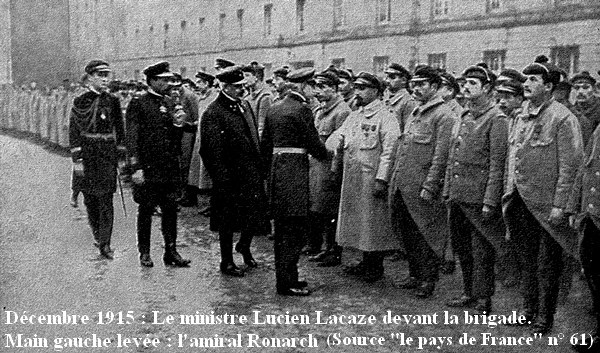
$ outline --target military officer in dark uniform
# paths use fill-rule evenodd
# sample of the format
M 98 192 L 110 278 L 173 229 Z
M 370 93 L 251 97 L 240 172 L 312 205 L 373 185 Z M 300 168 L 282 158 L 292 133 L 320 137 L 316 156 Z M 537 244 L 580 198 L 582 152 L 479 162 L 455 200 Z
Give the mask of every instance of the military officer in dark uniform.
M 119 154 L 124 157 L 125 149 L 122 143 L 124 139 L 124 132 L 122 115 L 118 98 L 107 92 L 108 76 L 111 71 L 107 62 L 100 60 L 92 60 L 85 67 L 86 79 L 89 85 L 89 90 L 75 99 L 71 112 L 69 130 L 70 145 L 75 172 L 83 176 L 81 187 L 83 193 L 90 226 L 95 240 L 95 244 L 99 249 L 102 256 L 109 259 L 113 259 L 113 252 L 110 247 L 113 224 L 113 194 L 116 189 L 116 184 L 118 161 Z
M 240 238 L 235 247 L 236 251 L 242 255 L 247 268 L 258 267 L 249 249 L 254 236 L 267 234 L 269 225 L 266 209 L 266 200 L 257 124 L 249 103 L 242 99 L 246 81 L 240 67 L 234 66 L 224 70 L 215 76 L 221 83 L 221 91 L 217 97 L 207 108 L 202 117 L 200 154 L 212 181 L 210 227 L 212 231 L 218 231 L 221 254 L 220 270 L 224 274 L 241 278 L 245 273 L 234 263 L 232 251 L 234 232 L 241 232 Z
M 328 158 L 328 153 L 318 134 L 314 124 L 314 116 L 307 102 L 313 95 L 312 80 L 314 69 L 300 69 L 290 72 L 288 78 L 291 84 L 291 89 L 283 100 L 274 103 L 267 115 L 261 143 L 263 157 L 265 165 L 270 167 L 269 172 L 268 187 L 271 215 L 274 220 L 274 247 L 276 271 L 276 283 L 277 293 L 283 295 L 305 296 L 311 294 L 305 287 L 306 283 L 298 280 L 297 264 L 302 247 L 305 241 L 306 226 L 309 209 L 309 166 L 308 153 L 320 161 Z
M 137 230 L 138 247 L 141 266 L 152 267 L 153 262 L 150 256 L 150 243 L 152 216 L 157 205 L 162 211 L 161 227 L 165 245 L 163 260 L 165 264 L 180 267 L 187 267 L 191 261 L 181 257 L 176 249 L 177 231 L 177 201 L 181 179 L 179 164 L 179 158 L 181 154 L 182 122 L 174 119 L 175 108 L 173 100 L 169 97 L 174 75 L 169 70 L 169 63 L 161 62 L 144 69 L 149 87 L 147 92 L 131 100 L 126 112 L 127 132 L 127 143 L 132 173 L 134 201 L 138 203 Z

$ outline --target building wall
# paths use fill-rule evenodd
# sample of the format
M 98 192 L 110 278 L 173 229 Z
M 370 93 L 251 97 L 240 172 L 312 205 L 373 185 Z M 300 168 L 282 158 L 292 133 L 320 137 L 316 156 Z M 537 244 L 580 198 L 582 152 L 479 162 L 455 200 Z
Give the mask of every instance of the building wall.
M 42 85 L 57 85 L 64 79 L 72 79 L 71 70 L 69 32 L 69 0 L 10 0 L 11 47 L 12 76 L 15 83 L 24 84 L 34 81 Z
M 12 82 L 11 71 L 11 39 L 10 4 L 9 0 L 0 0 L 0 84 L 10 83 Z
M 504 66 L 522 68 L 538 54 L 551 55 L 553 47 L 578 45 L 577 69 L 594 72 L 600 68 L 600 3 L 596 0 L 501 0 L 497 1 L 447 0 L 304 0 L 304 29 L 300 28 L 296 0 L 73 0 L 71 7 L 72 48 L 75 68 L 80 69 L 91 57 L 102 57 L 112 62 L 117 76 L 124 79 L 131 78 L 145 66 L 160 60 L 169 60 L 176 71 L 183 69 L 189 77 L 200 68 L 211 70 L 215 58 L 224 57 L 237 62 L 260 61 L 270 68 L 311 60 L 317 68 L 324 68 L 334 59 L 344 59 L 344 65 L 358 71 L 375 69 L 374 57 L 388 58 L 389 62 L 397 62 L 410 66 L 420 63 L 427 63 L 429 54 L 446 54 L 445 66 L 448 70 L 459 72 L 467 66 L 484 59 L 483 51 L 505 50 Z M 265 23 L 265 6 L 271 4 L 271 32 L 267 33 Z

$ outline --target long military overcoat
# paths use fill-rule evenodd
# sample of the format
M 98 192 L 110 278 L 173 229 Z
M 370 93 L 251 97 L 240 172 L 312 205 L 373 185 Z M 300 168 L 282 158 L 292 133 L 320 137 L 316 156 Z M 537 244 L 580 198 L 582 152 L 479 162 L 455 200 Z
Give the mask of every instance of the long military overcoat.
M 256 234 L 265 234 L 268 226 L 267 209 L 264 185 L 264 179 L 257 128 L 251 109 L 245 101 L 236 102 L 220 92 L 216 99 L 211 103 L 203 114 L 200 132 L 201 136 L 200 154 L 212 180 L 213 184 L 211 200 L 211 213 L 210 226 L 211 230 L 247 231 Z
M 364 107 L 352 112 L 340 128 L 327 140 L 327 148 L 335 151 L 343 135 L 343 176 L 337 232 L 337 239 L 340 245 L 352 247 L 364 251 L 382 251 L 399 249 L 401 245 L 398 238 L 393 232 L 389 214 L 387 198 L 374 196 L 373 192 L 375 188 L 376 179 L 388 183 L 390 179 L 400 132 L 398 123 L 394 115 L 381 100 L 377 100 Z
M 406 122 L 405 129 L 399 144 L 391 188 L 392 193 L 399 192 L 411 216 L 417 225 L 419 230 L 433 250 L 442 258 L 449 232 L 446 221 L 446 208 L 442 201 L 442 189 L 449 152 L 452 129 L 458 118 L 441 97 L 435 97 L 426 103 L 416 108 Z M 427 190 L 434 196 L 434 200 L 428 201 L 421 198 L 420 194 L 423 189 Z M 403 229 L 401 228 L 395 230 L 402 236 Z

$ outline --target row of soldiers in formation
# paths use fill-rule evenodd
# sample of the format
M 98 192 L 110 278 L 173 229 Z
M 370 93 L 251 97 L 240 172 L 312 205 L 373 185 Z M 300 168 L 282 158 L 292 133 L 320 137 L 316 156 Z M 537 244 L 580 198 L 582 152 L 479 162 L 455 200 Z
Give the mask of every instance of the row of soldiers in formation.
M 394 63 L 385 70 L 385 80 L 365 71 L 358 74 L 332 67 L 317 73 L 312 69 L 290 70 L 284 67 L 273 72 L 274 93 L 262 85 L 264 69 L 255 63 L 239 67 L 219 58 L 215 77 L 203 71 L 196 74 L 199 95 L 187 109 L 181 82 L 163 61 L 144 69 L 149 89 L 127 105 L 124 128 L 119 100 L 104 91 L 110 69 L 105 61 L 91 61 L 86 68 L 90 90 L 74 100 L 69 132 L 75 169 L 84 175 L 83 189 L 90 225 L 102 256 L 113 257 L 110 245 L 117 159 L 127 157 L 127 169 L 132 178 L 134 200 L 139 204 L 137 228 L 141 265 L 153 266 L 149 247 L 151 217 L 157 204 L 161 208 L 166 264 L 184 267 L 191 263 L 176 252 L 177 202 L 181 202 L 182 183 L 211 189 L 211 230 L 219 232 L 222 273 L 242 277 L 245 273 L 232 261 L 233 232 L 242 233 L 234 249 L 242 255 L 247 269 L 257 266 L 249 247 L 254 236 L 273 232 L 276 269 L 276 290 L 281 295 L 309 296 L 306 282 L 298 279 L 297 261 L 306 242 L 315 254 L 321 249 L 324 235 L 325 250 L 313 256 L 315 261 L 338 264 L 344 245 L 362 250 L 362 262 L 344 268 L 344 273 L 371 282 L 379 280 L 384 274 L 384 254 L 403 248 L 408 262 L 409 276 L 400 285 L 423 299 L 433 294 L 448 238 L 461 265 L 464 293 L 447 304 L 490 313 L 495 289 L 494 266 L 510 238 L 520 266 L 523 304 L 520 311 L 535 333 L 548 334 L 554 323 L 563 258 L 570 256 L 580 259 L 593 296 L 596 319 L 600 322 L 600 270 L 593 260 L 599 224 L 600 190 L 600 103 L 595 93 L 596 80 L 586 71 L 567 78 L 543 56 L 520 71 L 506 68 L 497 76 L 484 65 L 469 66 L 459 78 L 427 66 L 418 66 L 413 73 Z M 574 104 L 559 102 L 561 87 L 573 89 Z M 215 79 L 220 89 L 209 89 Z

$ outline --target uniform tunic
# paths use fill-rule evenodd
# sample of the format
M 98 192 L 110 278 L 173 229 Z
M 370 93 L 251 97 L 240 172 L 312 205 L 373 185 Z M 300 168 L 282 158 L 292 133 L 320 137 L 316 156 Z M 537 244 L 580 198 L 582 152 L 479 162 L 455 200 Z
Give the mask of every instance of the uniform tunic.
M 448 237 L 448 231 L 446 221 L 446 208 L 441 204 L 442 188 L 450 146 L 452 128 L 458 119 L 440 97 L 435 97 L 414 110 L 408 121 L 398 149 L 393 180 L 391 185 L 393 193 L 399 193 L 418 229 L 432 249 L 441 257 Z M 434 200 L 430 202 L 423 200 L 419 195 L 424 188 L 434 195 Z M 402 235 L 402 229 L 395 229 Z
M 311 156 L 309 160 L 310 164 L 309 174 L 310 184 L 310 202 L 311 204 L 310 211 L 326 215 L 336 216 L 338 212 L 340 198 L 341 178 L 341 169 L 336 172 L 332 172 L 332 158 L 320 161 Z M 325 143 L 327 139 L 336 130 L 340 128 L 350 113 L 350 109 L 340 96 L 337 96 L 316 109 L 314 122 L 321 141 Z
M 199 153 L 201 142 L 201 135 L 198 131 L 196 134 L 196 139 L 193 150 L 188 179 L 190 185 L 194 186 L 201 190 L 209 189 L 213 186 L 207 170 L 203 163 Z M 200 130 L 202 121 L 201 117 L 208 106 L 216 98 L 216 91 L 209 88 L 206 93 L 198 97 L 198 130 Z
M 335 150 L 339 144 L 343 135 L 344 140 L 343 151 L 344 166 L 340 206 L 338 220 L 337 238 L 340 245 L 353 247 L 363 251 L 376 251 L 395 250 L 400 248 L 400 242 L 393 232 L 389 215 L 387 198 L 374 197 L 373 192 L 375 187 L 376 179 L 388 183 L 390 180 L 400 132 L 397 120 L 381 100 L 375 100 L 365 107 L 360 108 L 350 114 L 340 129 L 329 138 L 327 142 L 328 149 Z
M 404 127 L 406 122 L 408 118 L 412 112 L 419 104 L 414 100 L 410 94 L 406 89 L 403 89 L 398 92 L 392 95 L 388 93 L 388 96 L 384 97 L 384 101 L 389 108 L 393 111 L 398 121 L 401 132 L 404 131 Z

